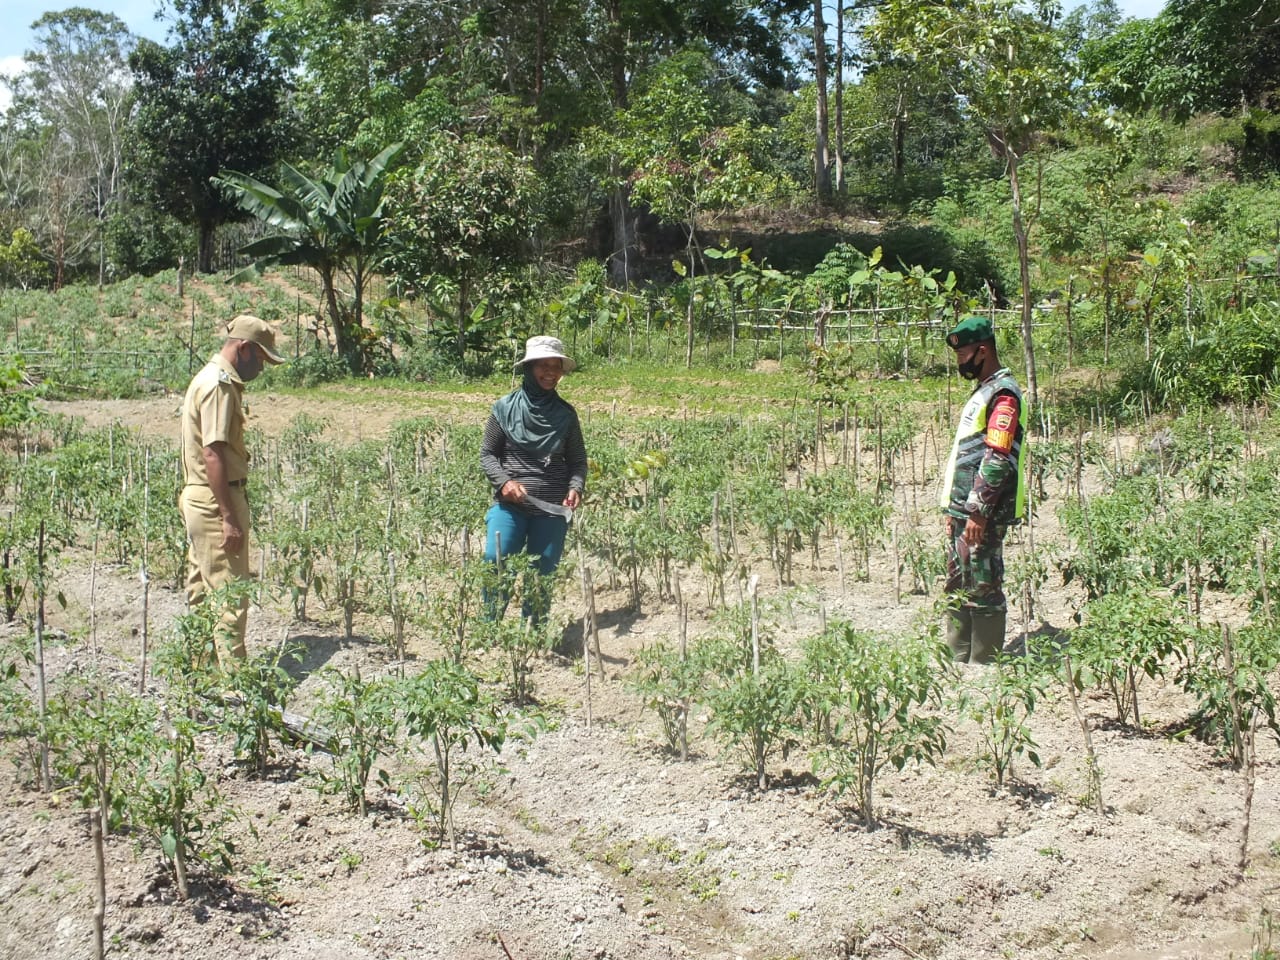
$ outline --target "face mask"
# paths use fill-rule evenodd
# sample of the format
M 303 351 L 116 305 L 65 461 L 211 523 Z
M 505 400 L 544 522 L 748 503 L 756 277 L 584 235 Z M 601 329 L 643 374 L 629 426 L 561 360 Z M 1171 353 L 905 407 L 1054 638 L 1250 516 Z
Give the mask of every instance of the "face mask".
M 970 380 L 975 380 L 979 378 L 982 366 L 982 361 L 979 357 L 979 353 L 975 351 L 968 361 L 958 363 L 958 370 L 959 374 L 963 379 Z
M 243 382 L 247 383 L 253 380 L 262 372 L 264 364 L 260 351 L 255 347 L 250 347 L 248 359 L 238 358 L 234 365 L 238 376 Z

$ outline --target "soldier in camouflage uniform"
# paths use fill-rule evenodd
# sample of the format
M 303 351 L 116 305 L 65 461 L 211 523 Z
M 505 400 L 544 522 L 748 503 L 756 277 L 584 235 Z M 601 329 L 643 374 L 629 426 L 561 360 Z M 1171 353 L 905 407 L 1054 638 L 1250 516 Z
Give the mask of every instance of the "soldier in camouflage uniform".
M 952 597 L 945 624 L 947 641 L 957 662 L 990 663 L 1003 648 L 1007 608 L 1002 586 L 1004 571 L 1002 548 L 1007 527 L 1022 521 L 1026 514 L 1026 443 L 1027 408 L 1015 379 L 999 361 L 991 322 L 984 317 L 968 316 L 947 334 L 947 343 L 955 352 L 960 376 L 977 384 L 962 412 L 953 447 L 941 482 L 940 499 L 947 535 L 947 591 Z

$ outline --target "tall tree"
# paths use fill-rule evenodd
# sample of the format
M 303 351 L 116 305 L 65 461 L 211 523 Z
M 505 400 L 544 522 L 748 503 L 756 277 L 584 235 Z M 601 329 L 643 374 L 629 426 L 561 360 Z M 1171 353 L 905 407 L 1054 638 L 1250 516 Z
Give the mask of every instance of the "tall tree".
M 1280 0 L 1170 0 L 1154 20 L 1128 21 L 1113 32 L 1091 37 L 1081 48 L 1081 59 L 1087 73 L 1101 85 L 1113 102 L 1132 110 L 1154 109 L 1182 119 L 1198 111 L 1231 111 L 1264 105 L 1280 85 Z
M 56 283 L 60 283 L 68 266 L 92 246 L 97 252 L 99 284 L 105 278 L 104 225 L 118 194 L 123 142 L 131 83 L 126 61 L 135 41 L 120 18 L 79 6 L 45 14 L 32 24 L 34 45 L 24 56 L 26 69 L 11 82 L 15 100 L 8 119 L 27 131 L 44 184 L 50 192 L 41 198 L 40 213 L 30 220 L 54 262 Z M 92 235 L 78 236 L 81 222 L 92 224 Z
M 776 185 L 774 179 L 753 161 L 762 134 L 744 122 L 723 126 L 716 121 L 725 111 L 715 108 L 714 65 L 702 56 L 690 53 L 671 58 L 650 76 L 628 110 L 614 117 L 610 130 L 600 130 L 594 138 L 597 150 L 611 157 L 619 157 L 632 172 L 631 181 L 635 194 L 664 222 L 680 225 L 685 232 L 687 265 L 681 264 L 678 271 L 692 286 L 702 259 L 698 232 L 706 215 L 767 197 Z M 693 347 L 693 297 L 689 298 L 685 364 L 691 364 Z
M 830 200 L 831 190 L 829 135 L 829 110 L 828 106 L 826 26 L 822 0 L 813 0 L 813 34 L 816 101 L 814 166 L 815 190 L 819 201 Z
M 453 345 L 458 360 L 463 361 L 468 345 L 487 346 L 469 341 L 477 292 L 484 296 L 486 280 L 496 286 L 505 271 L 528 257 L 532 237 L 538 225 L 538 180 L 529 159 L 515 156 L 503 146 L 484 140 L 462 141 L 444 133 L 423 148 L 423 161 L 412 171 L 406 170 L 393 181 L 388 204 L 390 253 L 388 271 L 404 286 L 423 291 L 439 278 L 452 285 L 456 298 Z
M 210 179 L 224 169 L 259 173 L 269 168 L 280 155 L 286 142 L 285 75 L 282 64 L 271 52 L 267 42 L 268 19 L 264 0 L 172 0 L 175 18 L 169 32 L 170 47 L 143 39 L 128 60 L 134 73 L 137 109 L 127 154 L 128 178 L 140 197 L 198 229 L 197 268 L 203 272 L 212 271 L 214 231 L 221 224 L 243 216 L 241 208 Z
M 871 29 L 875 36 L 923 68 L 935 67 L 967 111 L 983 128 L 991 153 L 1003 163 L 1011 191 L 1012 224 L 1018 251 L 1021 293 L 1022 331 L 1028 397 L 1034 407 L 1038 400 L 1033 338 L 1028 225 L 1020 174 L 1023 160 L 1038 144 L 1044 131 L 1053 129 L 1072 101 L 1073 86 L 1071 72 L 1053 25 L 1060 10 L 1055 0 L 1038 0 L 1027 7 L 1014 0 L 955 0 L 920 3 L 916 0 L 887 0 Z

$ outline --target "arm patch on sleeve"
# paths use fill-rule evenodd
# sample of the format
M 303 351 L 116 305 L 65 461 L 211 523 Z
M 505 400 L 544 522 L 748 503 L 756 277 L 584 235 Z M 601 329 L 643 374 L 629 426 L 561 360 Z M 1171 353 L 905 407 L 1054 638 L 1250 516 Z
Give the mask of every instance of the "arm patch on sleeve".
M 1000 452 L 1008 453 L 1012 450 L 1018 419 L 1018 402 L 1013 396 L 1003 395 L 998 398 L 989 417 L 985 440 L 987 446 Z

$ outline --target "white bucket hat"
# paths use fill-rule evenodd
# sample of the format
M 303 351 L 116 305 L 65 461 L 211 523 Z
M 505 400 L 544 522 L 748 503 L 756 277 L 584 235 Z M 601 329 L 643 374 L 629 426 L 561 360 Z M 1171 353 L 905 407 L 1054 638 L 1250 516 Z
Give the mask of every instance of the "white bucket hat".
M 526 362 L 548 358 L 558 358 L 562 360 L 564 373 L 572 372 L 576 366 L 575 361 L 565 354 L 563 343 L 559 338 L 543 335 L 527 338 L 524 357 L 514 364 L 514 369 L 519 372 Z

